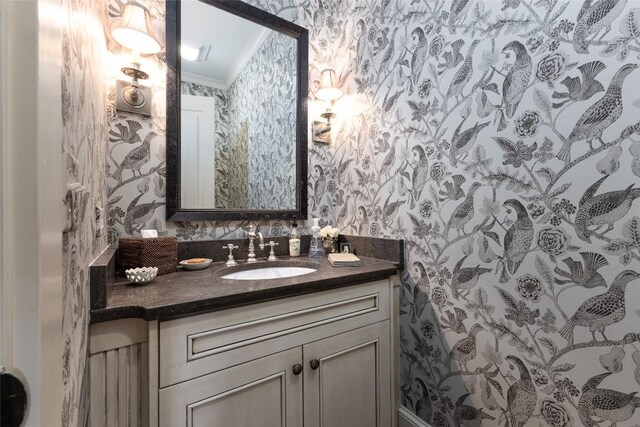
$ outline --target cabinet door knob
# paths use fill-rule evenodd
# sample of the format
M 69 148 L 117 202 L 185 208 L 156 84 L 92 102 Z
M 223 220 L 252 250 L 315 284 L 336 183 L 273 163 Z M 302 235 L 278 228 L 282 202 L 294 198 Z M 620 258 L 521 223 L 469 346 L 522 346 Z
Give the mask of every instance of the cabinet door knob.
M 313 370 L 317 370 L 319 367 L 320 363 L 318 359 L 313 359 L 310 361 L 310 365 Z
M 294 375 L 298 375 L 302 372 L 303 368 L 304 367 L 300 364 L 296 364 L 294 365 L 293 366 L 293 371 Z

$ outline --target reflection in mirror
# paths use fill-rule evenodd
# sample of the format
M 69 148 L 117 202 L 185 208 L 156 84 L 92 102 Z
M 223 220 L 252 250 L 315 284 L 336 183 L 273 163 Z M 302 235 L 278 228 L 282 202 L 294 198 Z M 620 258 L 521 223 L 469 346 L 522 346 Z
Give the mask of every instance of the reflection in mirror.
M 249 209 L 294 210 L 296 205 L 297 67 L 297 42 L 294 38 L 200 1 L 181 1 L 181 41 L 180 48 L 181 62 L 180 203 L 180 209 Z

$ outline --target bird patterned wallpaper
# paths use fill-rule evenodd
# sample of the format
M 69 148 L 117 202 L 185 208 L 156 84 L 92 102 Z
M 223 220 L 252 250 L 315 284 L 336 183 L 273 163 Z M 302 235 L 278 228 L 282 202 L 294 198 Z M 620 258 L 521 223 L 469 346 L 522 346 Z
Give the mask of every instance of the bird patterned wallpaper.
M 229 99 L 230 135 L 233 140 L 241 136 L 244 126 L 248 126 L 248 183 L 249 207 L 253 209 L 295 209 L 295 153 L 296 131 L 296 41 L 287 35 L 271 31 L 261 46 L 245 66 L 228 90 Z
M 401 290 L 401 402 L 431 426 L 483 425 L 554 426 L 640 425 L 640 330 L 640 217 L 638 207 L 640 167 L 640 97 L 634 89 L 639 81 L 640 2 L 624 0 L 380 0 L 347 2 L 336 0 L 257 0 L 252 3 L 310 29 L 310 121 L 325 108 L 312 96 L 321 68 L 336 67 L 345 96 L 336 103 L 332 145 L 310 145 L 310 215 L 336 225 L 345 233 L 406 239 L 408 257 Z M 116 233 L 125 234 L 153 225 L 182 239 L 217 238 L 236 234 L 237 223 L 164 224 L 164 198 L 138 184 L 162 176 L 163 160 L 154 157 L 128 187 L 110 195 Z M 154 116 L 136 131 L 141 139 L 161 126 L 162 116 Z M 135 217 L 126 233 L 119 222 L 141 204 L 149 213 Z M 283 233 L 284 224 L 277 222 L 261 225 L 274 234 Z M 158 136 L 154 147 L 161 153 L 164 140 Z M 133 118 L 112 120 L 112 129 Z
M 94 216 L 94 207 L 105 207 L 107 203 L 106 160 L 105 142 L 107 137 L 105 72 L 107 52 L 103 27 L 105 12 L 103 3 L 90 0 L 65 0 L 60 3 L 62 54 L 60 58 L 61 76 L 61 102 L 63 133 L 61 144 L 63 155 L 66 184 L 81 183 L 87 191 L 79 206 L 79 226 L 76 231 L 63 234 L 62 265 L 63 278 L 62 301 L 62 349 L 61 420 L 51 425 L 74 426 L 88 425 L 89 386 L 88 359 L 88 266 L 107 246 L 106 234 L 96 236 Z

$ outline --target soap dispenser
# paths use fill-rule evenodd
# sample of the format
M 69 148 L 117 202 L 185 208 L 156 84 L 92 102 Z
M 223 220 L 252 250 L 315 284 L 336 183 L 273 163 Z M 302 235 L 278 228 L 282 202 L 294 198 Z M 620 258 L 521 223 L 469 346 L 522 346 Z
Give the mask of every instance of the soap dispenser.
M 297 223 L 293 222 L 289 237 L 289 255 L 292 257 L 296 257 L 300 256 L 300 248 L 301 244 L 299 232 L 297 228 Z
M 309 257 L 319 257 L 323 256 L 323 250 L 321 241 L 320 236 L 320 232 L 321 228 L 319 224 L 319 218 L 313 218 L 313 225 L 311 228 L 312 234 L 309 251 Z

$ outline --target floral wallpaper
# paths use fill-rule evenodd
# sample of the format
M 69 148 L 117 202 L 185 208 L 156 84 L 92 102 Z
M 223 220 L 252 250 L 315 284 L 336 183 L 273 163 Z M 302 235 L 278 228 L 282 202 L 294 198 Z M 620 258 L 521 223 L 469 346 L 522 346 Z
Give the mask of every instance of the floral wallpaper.
M 235 206 L 254 209 L 295 209 L 295 153 L 296 131 L 296 41 L 288 36 L 271 30 L 260 47 L 248 62 L 228 90 L 231 140 L 242 140 L 244 126 L 248 125 L 248 204 Z
M 345 232 L 407 239 L 408 268 L 403 278 L 401 323 L 402 403 L 431 425 L 631 425 L 640 423 L 640 398 L 634 395 L 640 387 L 640 335 L 637 326 L 640 313 L 640 262 L 638 202 L 639 100 L 632 87 L 639 82 L 638 47 L 633 40 L 640 26 L 640 4 L 623 1 L 562 1 L 558 0 L 347 2 L 320 0 L 300 5 L 300 15 L 312 33 L 312 63 L 335 65 L 347 96 L 343 101 L 356 112 L 337 127 L 334 146 L 312 148 L 311 201 Z
M 87 425 L 89 395 L 88 384 L 88 266 L 107 246 L 106 234 L 96 236 L 94 207 L 105 207 L 107 203 L 105 145 L 107 125 L 106 120 L 105 62 L 106 48 L 103 29 L 104 4 L 100 2 L 80 0 L 64 0 L 61 5 L 64 19 L 62 27 L 62 70 L 61 77 L 63 137 L 62 147 L 67 184 L 80 183 L 85 187 L 86 193 L 79 207 L 79 226 L 76 231 L 63 234 L 63 314 L 62 341 L 63 345 L 62 388 L 62 426 Z
M 227 197 L 227 207 L 239 209 L 246 208 L 251 205 L 250 200 L 249 175 L 250 177 L 249 162 L 249 131 L 250 127 L 248 121 L 244 121 L 235 127 L 230 137 L 228 156 L 222 158 L 226 163 L 224 173 L 226 177 L 227 183 L 225 190 Z
M 310 29 L 310 87 L 315 87 L 321 68 L 336 67 L 345 96 L 336 103 L 332 145 L 310 145 L 310 214 L 339 227 L 345 233 L 406 239 L 408 257 L 402 283 L 401 309 L 402 403 L 431 425 L 553 425 L 558 426 L 639 425 L 640 335 L 637 327 L 640 308 L 640 219 L 638 212 L 640 166 L 639 101 L 633 89 L 639 80 L 637 39 L 640 32 L 640 4 L 623 0 L 485 0 L 392 1 L 284 0 L 272 3 L 258 0 L 253 3 Z M 234 235 L 239 223 L 164 224 L 164 196 L 140 183 L 162 180 L 164 158 L 153 156 L 129 182 L 109 195 L 113 234 L 134 234 L 145 224 L 184 239 L 217 238 Z M 141 125 L 134 131 L 141 140 L 163 126 L 161 112 L 148 121 L 124 115 L 111 121 L 111 131 L 132 121 Z M 262 224 L 274 234 L 283 233 L 282 223 Z M 321 108 L 311 92 L 310 115 Z M 154 137 L 155 151 L 163 152 L 163 137 Z M 130 213 L 145 205 L 146 214 Z

